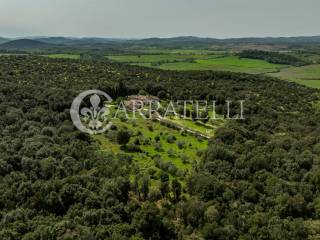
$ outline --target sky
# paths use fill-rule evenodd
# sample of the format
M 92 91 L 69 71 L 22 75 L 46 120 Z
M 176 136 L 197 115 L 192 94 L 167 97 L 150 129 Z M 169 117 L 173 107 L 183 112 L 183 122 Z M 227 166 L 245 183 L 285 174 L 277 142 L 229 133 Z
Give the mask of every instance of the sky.
M 187 36 L 212 37 L 219 38 L 248 37 L 283 36 L 309 36 L 320 35 L 320 0 L 315 0 L 0 0 L 0 37 L 47 36 L 94 37 L 127 38 L 137 38 Z

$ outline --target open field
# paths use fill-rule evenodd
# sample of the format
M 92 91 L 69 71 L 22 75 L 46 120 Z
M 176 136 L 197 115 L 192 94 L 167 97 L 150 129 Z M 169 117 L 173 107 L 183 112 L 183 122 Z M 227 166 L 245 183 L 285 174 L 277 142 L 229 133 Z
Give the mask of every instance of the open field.
M 140 49 L 142 48 L 133 49 L 129 49 L 130 51 L 137 52 L 137 54 L 142 54 L 140 55 L 147 54 L 191 54 L 213 55 L 218 55 L 227 54 L 228 52 L 229 51 L 221 50 L 216 50 L 196 49 L 174 49 L 158 48 L 154 47 L 156 48 L 148 48 Z
M 320 88 L 320 64 L 313 64 L 315 65 L 311 65 L 300 67 L 292 67 L 283 69 L 279 72 L 270 74 L 271 76 L 278 77 L 282 79 L 292 81 L 311 87 L 316 88 Z
M 259 74 L 264 73 L 285 80 L 293 81 L 314 88 L 320 88 L 320 64 L 316 64 L 298 67 L 270 63 L 263 60 L 240 58 L 232 53 L 223 51 L 195 50 L 183 49 L 181 50 L 153 48 L 155 49 L 148 49 L 143 52 L 142 50 L 136 55 L 119 55 L 107 56 L 107 58 L 113 61 L 142 66 L 162 69 L 167 70 L 177 70 L 181 71 L 192 70 L 205 70 L 224 71 L 241 72 L 255 74 Z M 318 60 L 319 56 L 317 55 L 311 55 L 312 59 L 309 59 L 310 55 L 306 56 L 299 54 L 295 54 L 295 55 L 307 60 Z
M 282 68 L 286 65 L 272 64 L 262 60 L 248 59 L 240 59 L 239 57 L 224 53 L 215 52 L 215 54 L 208 54 L 192 52 L 188 54 L 171 54 L 173 53 L 165 54 L 139 55 L 126 55 L 108 56 L 107 58 L 117 62 L 121 62 L 130 64 L 135 65 L 158 68 L 166 70 L 206 70 L 229 71 L 251 73 L 255 74 L 279 71 Z
M 246 59 L 241 59 L 235 56 L 226 57 L 213 59 L 198 59 L 194 61 L 196 62 L 190 63 L 186 63 L 164 64 L 159 67 L 163 69 L 174 70 L 205 70 L 228 71 L 238 72 L 253 73 L 263 73 L 276 71 L 282 67 L 281 65 L 273 64 L 260 60 Z
M 299 67 L 287 66 L 289 65 L 274 64 L 261 60 L 256 59 L 240 58 L 229 51 L 222 51 L 190 49 L 177 49 L 148 48 L 144 49 L 130 49 L 131 54 L 114 55 L 105 56 L 112 61 L 124 63 L 132 65 L 137 65 L 146 67 L 157 68 L 165 70 L 176 70 L 180 71 L 195 70 L 202 70 L 225 71 L 240 72 L 254 74 L 267 74 L 271 76 L 278 77 L 283 80 L 289 80 L 313 88 L 320 88 L 320 64 L 315 64 Z M 320 57 L 318 54 L 291 52 L 290 54 L 305 60 L 312 62 L 316 62 L 320 61 Z M 42 55 L 50 58 L 71 59 L 75 60 L 80 59 L 80 54 L 74 53 L 60 53 L 58 54 L 50 54 Z M 19 54 L 13 54 L 1 53 L 0 55 L 21 55 Z M 132 54 L 135 50 L 137 54 Z
M 70 59 L 80 59 L 80 55 L 76 54 L 50 54 L 46 55 L 43 55 L 50 58 L 55 58 Z

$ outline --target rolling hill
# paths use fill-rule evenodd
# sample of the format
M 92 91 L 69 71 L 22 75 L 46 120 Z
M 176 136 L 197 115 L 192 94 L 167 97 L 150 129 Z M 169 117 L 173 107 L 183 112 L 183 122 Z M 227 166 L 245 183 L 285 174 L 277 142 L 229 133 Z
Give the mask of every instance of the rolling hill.
M 10 41 L 9 39 L 0 37 L 0 44 Z
M 276 37 L 254 38 L 232 38 L 226 39 L 210 38 L 206 38 L 190 36 L 179 36 L 181 37 L 163 38 L 156 38 L 134 39 L 101 38 L 96 38 L 92 37 L 86 38 L 55 37 L 45 37 L 33 38 L 36 40 L 47 43 L 54 44 L 79 45 L 110 44 L 121 45 L 125 44 L 128 45 L 168 47 L 195 46 L 208 47 L 214 44 L 281 44 L 320 44 L 320 36 L 294 37 Z
M 112 239 L 121 239 L 161 239 L 189 239 L 191 233 L 198 239 L 255 239 L 286 240 L 317 239 L 320 233 L 319 223 L 320 179 L 319 156 L 320 152 L 319 91 L 292 83 L 265 76 L 216 71 L 196 72 L 161 71 L 156 69 L 110 63 L 101 61 L 82 61 L 44 58 L 35 56 L 5 56 L 0 58 L 0 175 L 0 239 Z M 217 99 L 216 114 L 225 114 L 226 99 L 236 102 L 243 99 L 245 119 L 239 120 L 226 119 L 217 129 L 209 119 L 207 123 L 170 117 L 171 121 L 199 131 L 214 130 L 213 137 L 209 141 L 191 136 L 188 132 L 172 129 L 167 123 L 148 119 L 128 119 L 123 115 L 111 120 L 115 125 L 104 134 L 91 136 L 76 130 L 69 116 L 70 104 L 81 91 L 94 87 L 102 89 L 116 99 L 141 92 L 161 97 L 162 107 L 172 99 Z M 110 113 L 118 112 L 117 103 L 109 105 Z M 232 104 L 231 116 L 238 113 L 239 107 Z M 195 114 L 193 106 L 189 105 L 188 111 Z
M 295 43 L 320 43 L 320 36 L 312 36 L 290 37 L 257 37 L 249 38 L 251 37 L 243 38 L 228 38 L 224 39 L 214 38 L 208 38 L 192 36 L 178 36 L 180 37 L 162 38 L 156 38 L 158 37 L 153 38 L 131 39 L 104 38 L 64 38 L 64 39 L 83 41 L 93 40 L 100 43 L 117 42 L 134 42 L 147 43 L 170 42 L 178 43 L 185 42 L 191 42 L 214 43 L 220 42 L 239 43 Z M 46 38 L 49 40 L 50 38 Z
M 19 40 L 15 40 L 3 43 L 4 44 L 0 44 L 0 49 L 11 50 L 21 50 L 32 49 L 47 48 L 56 46 L 54 44 L 50 44 L 35 40 L 25 39 L 17 39 Z
M 306 37 L 270 38 L 232 38 L 228 39 L 206 38 L 187 36 L 180 36 L 182 37 L 164 38 L 156 38 L 134 39 L 101 38 L 88 37 L 86 38 L 64 37 L 35 37 L 23 39 L 17 39 L 9 41 L 11 39 L 0 38 L 0 49 L 29 49 L 50 47 L 59 45 L 70 46 L 85 46 L 122 48 L 123 46 L 130 47 L 154 47 L 177 48 L 186 47 L 207 48 L 213 45 L 230 44 L 272 44 L 270 45 L 279 44 L 289 45 L 296 44 L 320 44 L 320 36 Z

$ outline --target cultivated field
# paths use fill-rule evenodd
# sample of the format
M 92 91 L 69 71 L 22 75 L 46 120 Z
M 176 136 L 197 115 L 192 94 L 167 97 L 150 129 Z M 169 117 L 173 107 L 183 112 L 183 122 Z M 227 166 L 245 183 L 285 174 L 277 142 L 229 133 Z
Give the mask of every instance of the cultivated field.
M 117 62 L 121 62 L 130 64 L 135 65 L 158 68 L 166 70 L 204 70 L 227 71 L 251 73 L 255 74 L 273 72 L 278 71 L 286 65 L 272 64 L 262 60 L 248 59 L 242 59 L 234 55 L 216 52 L 210 54 L 201 52 L 202 53 L 198 53 L 192 52 L 188 54 L 180 54 L 171 53 L 167 54 L 137 55 L 127 55 L 107 56 L 107 58 Z
M 187 49 L 172 49 L 150 48 L 144 49 L 130 49 L 131 53 L 114 55 L 107 55 L 106 58 L 112 61 L 129 64 L 166 70 L 176 70 L 181 71 L 196 70 L 204 70 L 223 71 L 240 72 L 254 74 L 267 74 L 271 76 L 278 77 L 283 80 L 293 81 L 306 86 L 314 88 L 320 88 L 320 64 L 315 64 L 298 67 L 287 65 L 270 63 L 264 60 L 243 58 L 239 58 L 234 52 L 226 51 Z M 289 53 L 290 54 L 310 62 L 311 63 L 315 63 L 320 60 L 320 56 L 316 54 L 308 54 L 296 52 Z M 75 59 L 81 59 L 79 54 L 60 53 L 62 54 L 51 54 L 43 55 L 52 58 Z
M 320 88 L 320 64 L 313 64 L 315 65 L 311 65 L 300 67 L 292 67 L 283 69 L 282 68 L 280 72 L 270 74 L 270 75 L 281 78 L 282 79 L 292 81 L 311 87 L 316 88 Z

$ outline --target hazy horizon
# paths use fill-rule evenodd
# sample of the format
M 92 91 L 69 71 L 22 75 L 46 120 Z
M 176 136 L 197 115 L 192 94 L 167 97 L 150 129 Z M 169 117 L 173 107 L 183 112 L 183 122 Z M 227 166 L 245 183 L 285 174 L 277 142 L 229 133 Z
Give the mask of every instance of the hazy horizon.
M 185 35 L 185 36 L 181 35 L 164 37 L 153 36 L 145 37 L 123 37 L 103 36 L 78 36 L 58 35 L 42 35 L 18 36 L 11 36 L 13 37 L 4 36 L 0 35 L 1 38 L 10 39 L 27 39 L 48 38 L 60 38 L 58 37 L 65 38 L 72 38 L 76 39 L 87 38 L 97 38 L 108 39 L 129 40 L 141 40 L 153 38 L 157 38 L 161 39 L 172 38 L 187 37 L 204 38 L 217 39 L 221 40 L 228 39 L 232 39 L 253 38 L 289 38 L 310 37 L 320 37 L 320 34 L 316 35 L 307 35 L 287 36 L 250 36 L 230 37 L 220 37 L 196 36 L 191 35 L 189 36 Z
M 266 1 L 248 0 L 196 0 L 140 0 L 136 1 L 122 0 L 93 0 L 89 1 L 83 0 L 58 0 L 54 1 L 44 0 L 0 0 L 0 37 L 16 38 L 38 36 L 94 37 L 132 39 L 138 39 L 154 37 L 164 38 L 182 36 L 191 36 L 217 38 L 266 37 L 316 36 L 320 35 L 317 24 L 320 20 L 318 12 L 320 8 L 320 0 L 270 0 Z

